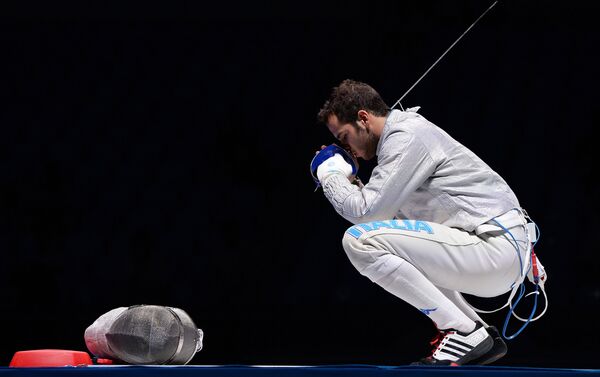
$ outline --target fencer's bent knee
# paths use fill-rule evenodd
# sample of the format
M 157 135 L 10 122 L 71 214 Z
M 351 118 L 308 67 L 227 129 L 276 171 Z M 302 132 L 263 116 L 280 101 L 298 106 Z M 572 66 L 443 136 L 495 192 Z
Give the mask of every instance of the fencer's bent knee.
M 345 232 L 342 241 L 343 247 L 349 259 L 355 268 L 361 273 L 370 265 L 375 261 L 376 257 L 374 254 L 381 251 L 376 250 L 372 245 L 365 243 L 365 239 L 357 238 Z
M 405 262 L 405 260 L 391 253 L 384 248 L 378 247 L 376 243 L 371 242 L 369 238 L 357 238 L 346 232 L 342 242 L 345 250 L 351 262 L 360 274 L 370 279 L 371 281 L 381 285 L 383 280 L 389 275 L 389 271 L 397 269 L 398 265 Z
M 361 260 L 365 258 L 361 255 L 362 243 L 358 239 L 352 236 L 345 232 L 342 241 L 342 245 L 345 252 L 348 258 L 355 268 L 360 271 L 366 267 L 364 262 Z

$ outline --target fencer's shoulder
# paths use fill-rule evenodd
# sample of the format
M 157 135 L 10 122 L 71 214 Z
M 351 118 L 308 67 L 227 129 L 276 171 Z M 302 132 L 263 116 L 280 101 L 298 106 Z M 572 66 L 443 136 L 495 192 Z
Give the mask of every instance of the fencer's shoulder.
M 420 107 L 416 107 L 410 108 L 403 111 L 395 109 L 390 112 L 387 117 L 382 131 L 379 148 L 377 149 L 381 149 L 383 143 L 390 139 L 406 138 L 410 135 L 417 134 L 423 131 L 423 125 L 430 123 L 423 117 L 417 113 Z
M 395 128 L 409 128 L 412 126 L 417 125 L 429 122 L 422 115 L 417 112 L 421 108 L 418 106 L 410 108 L 403 111 L 399 110 L 393 110 L 389 113 L 385 123 L 384 132 L 386 128 L 391 130 Z
M 387 131 L 383 133 L 378 146 L 378 152 L 377 154 L 380 160 L 384 160 L 404 153 L 413 146 L 414 142 L 421 138 L 409 127 L 397 126 L 392 125 Z
M 383 130 L 378 148 L 378 156 L 383 156 L 391 154 L 397 154 L 411 148 L 423 145 L 428 144 L 431 139 L 435 138 L 435 126 L 421 115 L 417 113 L 418 107 L 408 109 L 404 111 L 397 110 L 393 110 L 389 115 Z
M 420 109 L 422 107 L 418 106 L 413 106 L 415 107 L 407 108 L 405 111 L 405 112 L 410 113 L 417 113 Z
M 382 136 L 385 138 L 393 134 L 401 132 L 413 134 L 417 135 L 429 132 L 428 128 L 432 124 L 424 117 L 416 112 L 420 107 L 416 107 L 405 110 L 407 111 L 394 110 L 389 114 L 383 129 Z

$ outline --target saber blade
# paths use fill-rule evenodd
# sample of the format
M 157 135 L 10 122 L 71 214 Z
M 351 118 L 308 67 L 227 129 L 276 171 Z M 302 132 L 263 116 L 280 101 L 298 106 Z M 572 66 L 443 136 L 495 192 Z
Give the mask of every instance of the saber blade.
M 498 1 L 496 0 L 491 6 L 486 9 L 452 44 L 425 72 L 394 104 L 391 108 L 392 110 L 396 105 L 400 104 L 400 107 L 403 109 L 400 103 L 403 98 L 421 81 L 440 60 L 460 41 L 478 21 L 482 18 L 496 5 Z

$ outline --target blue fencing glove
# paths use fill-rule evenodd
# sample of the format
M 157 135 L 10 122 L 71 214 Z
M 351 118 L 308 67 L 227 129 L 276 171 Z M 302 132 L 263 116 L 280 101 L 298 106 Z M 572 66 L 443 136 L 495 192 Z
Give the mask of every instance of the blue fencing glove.
M 321 150 L 311 161 L 311 174 L 318 188 L 326 178 L 333 174 L 341 174 L 351 180 L 356 176 L 358 169 L 358 163 L 355 157 L 342 148 L 334 144 L 332 144 Z

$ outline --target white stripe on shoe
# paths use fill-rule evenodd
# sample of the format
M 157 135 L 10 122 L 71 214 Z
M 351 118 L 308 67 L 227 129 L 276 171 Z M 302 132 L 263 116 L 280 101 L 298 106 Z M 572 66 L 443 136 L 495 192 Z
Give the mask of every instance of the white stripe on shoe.
M 476 328 L 470 333 L 466 334 L 451 330 L 444 333 L 444 337 L 431 357 L 440 361 L 446 360 L 462 364 L 474 359 L 489 351 L 493 344 L 493 340 L 484 327 L 478 322 Z

